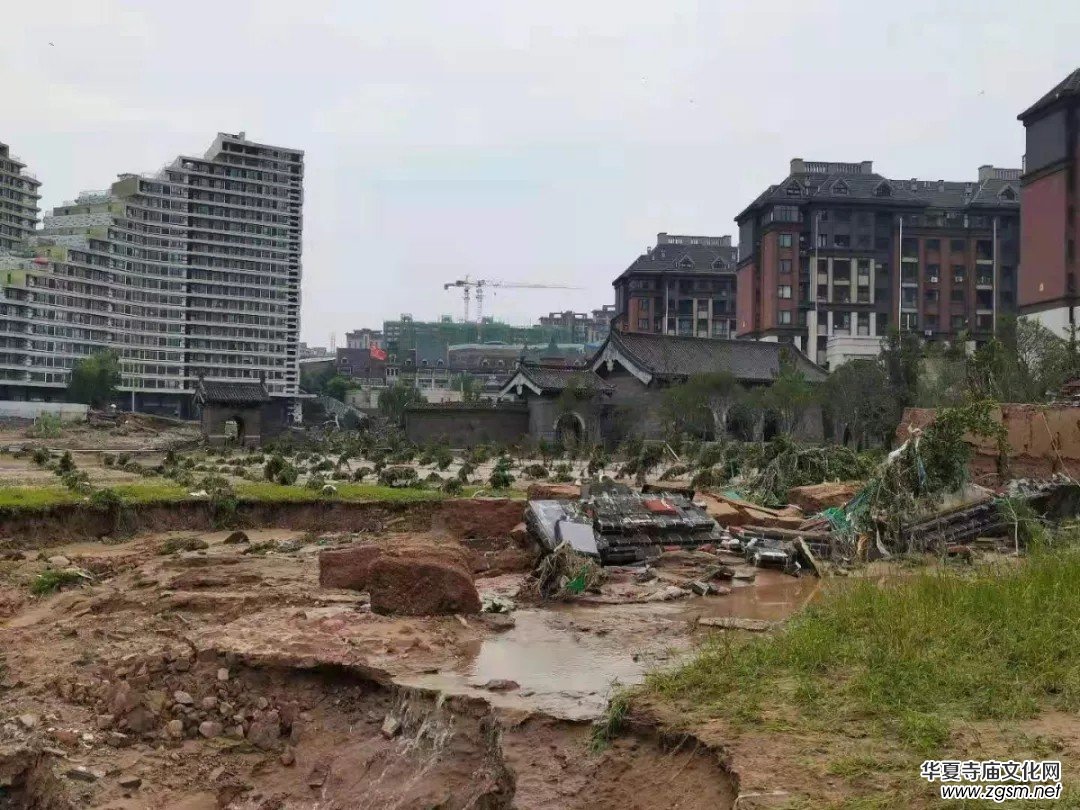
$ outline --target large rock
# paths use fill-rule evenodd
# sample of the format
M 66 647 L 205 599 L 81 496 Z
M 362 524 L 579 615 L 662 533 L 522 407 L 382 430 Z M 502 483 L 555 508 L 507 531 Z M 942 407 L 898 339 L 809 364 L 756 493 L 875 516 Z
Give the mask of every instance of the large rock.
M 383 553 L 379 546 L 371 544 L 362 544 L 343 549 L 322 551 L 319 555 L 319 585 L 325 588 L 340 588 L 363 591 L 368 589 L 368 576 L 372 563 Z
M 829 482 L 792 488 L 789 492 L 789 501 L 799 507 L 807 514 L 816 514 L 827 508 L 843 506 L 849 502 L 864 484 L 851 480 L 850 482 Z
M 428 615 L 462 613 L 475 614 L 481 611 L 481 601 L 473 580 L 464 550 L 451 547 L 427 546 L 414 546 L 379 555 L 371 565 L 367 577 L 372 609 L 375 613 L 397 615 Z

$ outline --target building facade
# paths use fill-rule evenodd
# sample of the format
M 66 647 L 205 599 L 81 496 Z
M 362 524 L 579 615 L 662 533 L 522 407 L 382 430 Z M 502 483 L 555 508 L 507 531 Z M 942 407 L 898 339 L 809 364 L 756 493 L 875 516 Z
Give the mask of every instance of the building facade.
M 8 251 L 20 247 L 33 233 L 37 225 L 40 182 L 31 174 L 26 171 L 26 164 L 10 153 L 9 146 L 0 141 L 0 252 Z
M 1023 315 L 1037 319 L 1059 335 L 1068 336 L 1080 320 L 1080 285 L 1077 277 L 1080 272 L 1080 260 L 1077 255 L 1077 240 L 1080 236 L 1080 216 L 1077 205 L 1080 195 L 1080 137 L 1080 70 L 1078 68 L 1018 117 L 1025 127 L 1026 143 L 1021 193 L 1022 204 L 1021 241 L 1023 270 L 1019 292 L 1020 311 Z
M 873 172 L 872 162 L 832 163 L 793 159 L 788 177 L 765 191 L 735 218 L 739 226 L 737 336 L 792 343 L 819 363 L 833 368 L 851 358 L 878 355 L 881 337 L 891 328 L 914 332 L 926 340 L 989 339 L 999 314 L 1016 311 L 1019 258 L 1020 170 L 981 166 L 973 182 L 892 180 Z
M 368 328 L 354 330 L 346 333 L 346 348 L 351 349 L 370 349 L 371 347 L 382 348 L 384 344 L 384 337 L 381 331 Z
M 597 344 L 605 340 L 610 329 L 610 322 L 616 313 L 614 305 L 605 305 L 599 309 L 595 309 L 588 313 L 580 313 L 569 310 L 562 312 L 553 312 L 539 318 L 537 323 L 541 326 L 553 329 L 568 337 L 570 343 Z
M 153 177 L 125 174 L 106 192 L 88 192 L 47 215 L 30 253 L 0 261 L 0 398 L 45 399 L 62 397 L 74 361 L 104 349 L 115 349 L 121 358 L 121 405 L 151 411 L 189 415 L 197 380 L 230 382 L 263 380 L 270 397 L 295 397 L 298 391 L 303 159 L 302 151 L 255 143 L 240 135 L 220 134 L 203 157 L 179 156 Z
M 658 233 L 656 245 L 640 256 L 612 283 L 615 289 L 615 325 L 622 332 L 717 338 L 728 338 L 734 335 L 736 311 L 736 275 L 737 249 L 731 245 L 731 237 L 686 236 Z

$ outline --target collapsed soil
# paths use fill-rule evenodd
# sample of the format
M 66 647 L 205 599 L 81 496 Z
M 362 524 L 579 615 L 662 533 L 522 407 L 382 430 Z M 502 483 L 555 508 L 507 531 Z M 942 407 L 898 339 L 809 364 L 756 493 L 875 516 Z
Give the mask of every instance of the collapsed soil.
M 523 505 L 493 502 L 489 516 L 461 501 L 452 509 L 428 514 L 431 529 L 400 533 L 400 523 L 372 524 L 363 532 L 323 534 L 286 529 L 248 531 L 249 543 L 225 544 L 226 531 L 197 533 L 206 548 L 163 554 L 165 543 L 192 533 L 161 532 L 110 545 L 89 541 L 21 552 L 8 548 L 0 565 L 0 617 L 4 642 L 0 662 L 0 778 L 10 785 L 0 807 L 111 808 L 401 808 L 731 808 L 737 788 L 715 752 L 691 736 L 668 738 L 646 729 L 627 732 L 599 753 L 590 749 L 591 722 L 610 694 L 613 661 L 623 661 L 629 679 L 689 648 L 694 630 L 689 602 L 637 604 L 630 573 L 612 576 L 616 604 L 520 608 L 521 626 L 505 615 L 400 617 L 374 615 L 364 593 L 318 589 L 317 552 L 353 542 L 399 543 L 403 540 L 460 545 L 470 554 L 481 595 L 530 601 L 524 578 L 532 556 L 493 527 Z M 540 681 L 503 687 L 490 684 L 524 650 L 549 651 L 548 642 L 576 647 L 575 669 L 554 665 Z M 58 555 L 94 574 L 95 584 L 41 598 L 30 597 L 26 584 Z M 692 554 L 676 554 L 641 591 L 662 589 L 702 568 Z M 478 522 L 490 528 L 484 537 L 469 537 Z

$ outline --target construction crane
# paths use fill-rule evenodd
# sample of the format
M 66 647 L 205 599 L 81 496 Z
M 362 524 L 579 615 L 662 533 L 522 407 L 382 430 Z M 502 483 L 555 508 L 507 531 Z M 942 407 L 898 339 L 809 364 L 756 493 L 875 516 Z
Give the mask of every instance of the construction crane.
M 464 322 L 470 322 L 470 302 L 473 288 L 475 289 L 476 307 L 476 323 L 482 322 L 483 314 L 484 288 L 489 287 L 515 289 L 584 289 L 580 287 L 568 285 L 525 283 L 483 279 L 471 280 L 467 277 L 443 284 L 445 290 L 456 288 L 462 289 L 464 306 Z

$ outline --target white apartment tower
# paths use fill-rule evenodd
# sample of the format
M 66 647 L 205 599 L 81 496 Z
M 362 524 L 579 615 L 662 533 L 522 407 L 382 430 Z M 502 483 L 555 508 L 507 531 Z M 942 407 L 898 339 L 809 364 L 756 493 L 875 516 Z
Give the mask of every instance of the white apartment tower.
M 32 234 L 37 224 L 39 194 L 37 192 L 40 183 L 34 176 L 25 171 L 25 164 L 9 152 L 9 146 L 0 141 L 0 253 L 16 248 Z
M 125 174 L 106 192 L 87 192 L 51 211 L 24 257 L 0 262 L 0 397 L 60 398 L 75 360 L 107 347 L 121 355 L 124 399 L 140 410 L 190 415 L 192 393 L 199 378 L 224 381 L 263 380 L 272 397 L 289 398 L 297 395 L 301 265 L 303 152 L 251 142 L 244 136 L 221 133 L 203 157 L 180 156 L 153 176 Z

